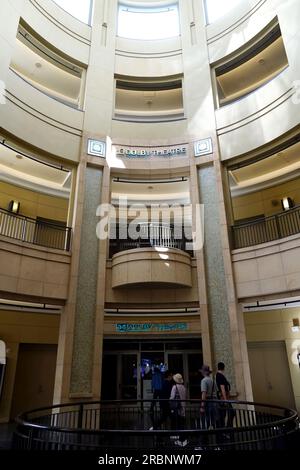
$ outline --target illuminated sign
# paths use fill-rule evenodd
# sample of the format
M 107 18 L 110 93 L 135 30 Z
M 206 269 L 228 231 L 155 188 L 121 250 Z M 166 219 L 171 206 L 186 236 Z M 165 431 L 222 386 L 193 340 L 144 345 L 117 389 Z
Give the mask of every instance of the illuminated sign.
M 160 333 L 165 332 L 180 331 L 184 331 L 188 330 L 188 323 L 170 323 L 166 324 L 152 323 L 143 323 L 139 324 L 129 323 L 122 323 L 120 324 L 116 324 L 116 331 L 119 333 L 149 333 L 158 332 Z
M 150 149 L 141 148 L 137 149 L 116 147 L 116 152 L 117 156 L 125 157 L 130 158 L 140 158 L 163 157 L 170 157 L 182 155 L 187 155 L 187 147 L 183 146 L 179 146 L 177 147 L 170 147 L 166 148 Z

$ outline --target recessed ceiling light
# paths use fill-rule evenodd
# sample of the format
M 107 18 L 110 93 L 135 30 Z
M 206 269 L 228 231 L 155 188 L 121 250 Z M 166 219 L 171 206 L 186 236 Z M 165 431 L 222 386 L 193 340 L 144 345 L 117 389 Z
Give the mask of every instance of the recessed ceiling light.
M 265 60 L 263 59 L 259 59 L 258 63 L 261 65 L 264 65 L 265 64 Z
M 153 190 L 154 189 L 153 186 L 148 186 L 148 190 Z
M 42 66 L 43 65 L 39 62 L 38 62 L 36 63 L 35 64 L 36 68 L 41 68 Z
M 23 156 L 19 154 L 18 155 L 17 153 L 16 158 L 21 160 L 22 158 L 23 160 Z

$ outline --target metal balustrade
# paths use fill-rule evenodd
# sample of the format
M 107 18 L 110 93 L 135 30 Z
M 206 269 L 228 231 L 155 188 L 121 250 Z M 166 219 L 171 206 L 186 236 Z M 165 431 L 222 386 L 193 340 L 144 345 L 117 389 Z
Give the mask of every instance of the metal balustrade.
M 232 227 L 233 248 L 238 249 L 252 246 L 280 239 L 300 233 L 300 206 L 287 211 L 262 219 L 243 224 L 237 224 Z
M 32 244 L 54 249 L 68 251 L 70 250 L 71 236 L 71 228 L 40 221 L 25 216 L 17 215 L 3 209 L 0 209 L 0 235 L 18 240 Z
M 185 400 L 186 417 L 183 426 L 168 413 L 162 421 L 163 411 L 168 401 L 133 400 L 131 401 L 108 401 L 58 405 L 25 413 L 17 418 L 17 428 L 14 435 L 13 444 L 14 449 L 41 450 L 118 450 L 134 449 L 152 451 L 174 451 L 176 444 L 174 440 L 180 436 L 181 441 L 186 441 L 185 452 L 193 452 L 197 449 L 208 450 L 217 448 L 223 450 L 267 450 L 296 448 L 299 437 L 299 417 L 295 411 L 277 406 L 273 406 L 248 402 L 210 400 L 210 407 L 214 407 L 215 413 L 209 424 L 208 414 L 200 415 L 200 400 Z M 154 406 L 152 413 L 150 406 L 152 402 Z M 229 423 L 228 418 L 231 409 L 231 418 Z
M 175 230 L 174 226 L 152 223 L 142 223 L 135 226 L 134 232 L 134 236 L 130 238 L 130 231 L 129 226 L 120 226 L 118 225 L 111 231 L 114 235 L 110 237 L 110 257 L 119 252 L 125 251 L 138 248 L 156 247 L 169 248 L 176 248 L 191 254 L 194 252 L 190 249 L 191 240 L 187 238 L 184 231 L 184 227 L 180 228 L 177 234 L 177 227 Z

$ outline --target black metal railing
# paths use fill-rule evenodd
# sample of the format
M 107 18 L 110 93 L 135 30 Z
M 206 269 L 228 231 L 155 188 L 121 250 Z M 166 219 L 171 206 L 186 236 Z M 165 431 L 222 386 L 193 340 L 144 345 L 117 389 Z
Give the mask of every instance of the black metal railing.
M 12 213 L 3 209 L 0 209 L 0 235 L 33 244 L 55 249 L 69 251 L 71 242 L 71 228 L 50 223 L 15 214 Z
M 264 243 L 280 239 L 300 233 L 300 206 L 285 212 L 244 224 L 237 224 L 232 227 L 233 248 L 238 249 Z
M 299 439 L 299 417 L 295 411 L 276 406 L 272 406 L 247 402 L 229 401 L 231 402 L 209 401 L 209 406 L 204 414 L 200 414 L 200 401 L 188 400 L 181 402 L 185 409 L 185 418 L 183 422 L 174 418 L 168 407 L 168 400 L 153 401 L 139 400 L 137 401 L 120 401 L 84 403 L 61 405 L 41 409 L 22 414 L 17 419 L 17 426 L 13 440 L 13 447 L 17 449 L 38 450 L 123 450 L 130 449 L 171 451 L 181 443 L 187 451 L 218 449 L 227 450 L 266 450 L 295 448 Z M 155 406 L 151 412 L 151 402 Z
M 138 248 L 156 247 L 171 248 L 176 248 L 191 254 L 193 253 L 191 246 L 191 239 L 188 239 L 184 231 L 184 227 L 174 228 L 174 226 L 166 225 L 155 223 L 142 223 L 135 226 L 133 236 L 130 236 L 130 230 L 128 226 L 116 226 L 111 229 L 110 244 L 110 257 L 119 252 L 125 251 Z

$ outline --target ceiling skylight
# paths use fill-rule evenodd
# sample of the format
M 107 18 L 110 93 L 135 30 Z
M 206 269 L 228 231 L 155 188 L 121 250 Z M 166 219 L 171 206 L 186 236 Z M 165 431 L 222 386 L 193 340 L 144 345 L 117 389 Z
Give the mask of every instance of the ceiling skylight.
M 131 39 L 142 40 L 156 40 L 169 38 L 179 36 L 180 32 L 178 5 L 172 5 L 156 8 L 142 7 L 138 8 L 125 5 L 120 5 L 119 9 L 118 24 L 118 36 Z
M 206 9 L 207 23 L 209 24 L 214 22 L 224 16 L 231 10 L 238 6 L 241 2 L 246 0 L 205 0 L 206 5 Z
M 54 0 L 58 5 L 73 16 L 80 20 L 80 21 L 84 22 L 88 24 L 90 23 L 92 3 L 92 0 Z

